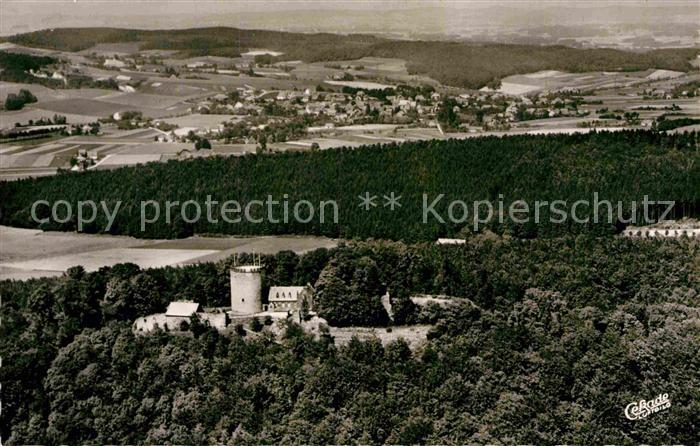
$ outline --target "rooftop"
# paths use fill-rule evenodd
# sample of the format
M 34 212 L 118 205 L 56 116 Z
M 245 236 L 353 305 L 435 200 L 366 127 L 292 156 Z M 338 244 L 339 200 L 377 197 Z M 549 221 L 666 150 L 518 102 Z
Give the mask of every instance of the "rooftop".
M 277 301 L 296 301 L 299 293 L 303 292 L 305 287 L 301 286 L 274 286 L 270 288 L 268 296 L 268 302 Z
M 188 317 L 196 313 L 200 310 L 200 306 L 197 302 L 183 301 L 174 301 L 169 304 L 166 312 L 166 316 L 177 317 Z

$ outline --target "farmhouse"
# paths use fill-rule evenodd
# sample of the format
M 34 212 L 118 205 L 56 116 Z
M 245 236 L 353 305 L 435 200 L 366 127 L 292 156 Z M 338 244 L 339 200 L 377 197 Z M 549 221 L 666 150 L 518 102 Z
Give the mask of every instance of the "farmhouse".
M 103 65 L 106 67 L 111 68 L 122 68 L 127 67 L 125 63 L 117 59 L 106 59 Z
M 179 138 L 183 138 L 187 136 L 190 132 L 196 133 L 200 131 L 201 130 L 197 127 L 182 127 L 184 128 L 179 128 L 175 129 L 172 131 L 173 135 Z
M 186 66 L 187 68 L 192 69 L 197 69 L 202 68 L 209 67 L 212 65 L 208 63 L 203 61 L 194 61 L 196 62 L 188 63 Z

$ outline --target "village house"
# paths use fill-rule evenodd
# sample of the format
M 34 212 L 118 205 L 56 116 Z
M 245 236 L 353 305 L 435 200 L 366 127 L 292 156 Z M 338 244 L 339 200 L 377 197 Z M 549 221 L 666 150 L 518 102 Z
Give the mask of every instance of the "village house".
M 117 59 L 106 59 L 104 63 L 103 64 L 104 67 L 111 68 L 122 68 L 126 67 L 126 63 L 123 62 Z

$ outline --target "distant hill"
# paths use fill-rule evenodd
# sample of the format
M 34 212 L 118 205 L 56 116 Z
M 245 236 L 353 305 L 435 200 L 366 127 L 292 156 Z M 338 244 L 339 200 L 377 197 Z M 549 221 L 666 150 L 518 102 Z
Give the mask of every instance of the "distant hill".
M 182 56 L 214 55 L 221 56 L 236 56 L 252 48 L 265 48 L 285 52 L 281 59 L 299 59 L 310 62 L 354 59 L 364 57 L 393 57 L 407 60 L 410 73 L 429 76 L 447 85 L 472 88 L 479 88 L 494 80 L 515 74 L 520 74 L 542 70 L 556 70 L 576 72 L 606 70 L 636 71 L 652 68 L 683 71 L 692 69 L 689 61 L 697 56 L 698 49 L 688 48 L 654 50 L 642 53 L 608 49 L 578 49 L 562 46 L 513 45 L 507 44 L 392 40 L 366 35 L 341 35 L 324 33 L 310 34 L 238 29 L 223 27 L 175 30 L 157 30 L 153 31 L 111 28 L 65 28 L 46 30 L 11 36 L 7 40 L 20 45 L 68 51 L 81 51 L 99 43 L 140 42 L 140 49 L 170 49 L 180 51 Z

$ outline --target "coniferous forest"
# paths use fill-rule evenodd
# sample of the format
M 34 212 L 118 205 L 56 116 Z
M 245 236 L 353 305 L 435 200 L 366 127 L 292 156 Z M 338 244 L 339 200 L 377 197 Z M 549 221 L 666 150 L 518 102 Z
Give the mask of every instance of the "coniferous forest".
M 154 163 L 142 166 L 0 183 L 0 224 L 72 231 L 78 228 L 76 207 L 79 201 L 103 202 L 111 210 L 121 201 L 116 217 L 110 227 L 105 212 L 98 212 L 95 220 L 82 226 L 83 232 L 120 234 L 143 238 L 177 238 L 197 234 L 308 234 L 353 239 L 381 238 L 414 242 L 468 234 L 474 230 L 473 202 L 486 200 L 492 203 L 496 215 L 501 201 L 505 210 L 517 199 L 529 203 L 528 223 L 509 218 L 494 218 L 477 229 L 523 238 L 550 237 L 573 233 L 614 234 L 628 224 L 644 225 L 643 200 L 676 202 L 664 219 L 699 216 L 700 212 L 700 152 L 697 133 L 669 135 L 648 131 L 625 131 L 567 135 L 489 137 L 462 140 L 426 141 L 306 153 L 290 153 L 223 157 Z M 268 196 L 279 202 L 269 219 L 267 205 L 252 206 L 250 220 L 240 212 L 241 222 L 228 222 L 218 216 L 223 202 L 235 199 L 242 207 L 254 200 L 266 200 Z M 36 208 L 39 220 L 50 217 L 50 205 L 64 199 L 73 206 L 73 217 L 63 224 L 51 219 L 39 224 L 31 218 L 32 203 L 42 198 L 50 203 Z M 550 202 L 564 200 L 568 210 L 576 200 L 588 200 L 591 204 L 576 208 L 577 222 L 570 218 L 563 222 L 548 206 L 539 210 L 539 223 L 534 222 L 534 202 Z M 309 222 L 283 218 L 282 202 L 288 201 L 290 211 L 300 200 L 309 200 L 315 211 Z M 141 226 L 141 202 L 157 201 L 160 211 L 159 220 Z M 376 195 L 377 206 L 369 211 L 357 205 L 364 194 Z M 401 196 L 401 207 L 389 209 L 382 197 L 393 192 Z M 651 221 L 661 217 L 667 205 L 652 205 L 645 214 Z M 194 199 L 202 211 L 199 221 L 191 222 L 197 214 L 193 206 L 183 212 L 184 202 Z M 611 202 L 613 221 L 607 220 L 607 205 L 593 205 L 594 198 Z M 449 213 L 449 204 L 456 199 L 468 204 L 466 216 L 458 206 Z M 212 219 L 206 218 L 205 205 L 208 198 L 215 202 Z M 331 200 L 337 202 L 338 222 L 333 221 L 333 207 L 320 205 Z M 178 202 L 167 221 L 164 209 L 167 201 Z M 146 219 L 155 218 L 153 205 L 144 207 Z M 310 216 L 307 207 L 300 207 L 303 220 Z M 434 203 L 435 214 L 423 211 Z M 321 224 L 320 209 L 325 209 L 325 220 Z
M 159 331 L 145 337 L 131 334 L 133 318 L 164 309 L 170 300 L 190 298 L 206 305 L 220 305 L 228 301 L 228 262 L 148 270 L 127 263 L 89 273 L 76 266 L 62 277 L 0 283 L 3 302 L 1 334 L 3 411 L 1 433 L 8 444 L 247 444 L 696 444 L 700 417 L 700 265 L 697 241 L 682 239 L 650 240 L 582 236 L 528 241 L 477 236 L 460 246 L 410 245 L 398 242 L 355 242 L 298 256 L 288 251 L 264 258 L 264 284 L 309 282 L 317 284 L 320 312 L 341 319 L 388 289 L 398 317 L 394 324 L 432 322 L 427 344 L 412 351 L 405 342 L 353 341 L 339 348 L 327 334 L 315 339 L 290 323 L 282 337 L 227 335 L 193 323 L 189 334 L 177 336 Z M 671 395 L 671 408 L 631 422 L 623 415 L 626 404 L 663 393 Z M 465 298 L 449 308 L 416 309 L 405 298 L 418 292 Z M 332 290 L 341 287 L 351 303 L 333 309 Z M 354 275 L 364 277 L 361 290 L 342 279 Z M 366 324 L 387 324 L 366 311 Z
M 0 183 L 1 224 L 75 231 L 77 222 L 36 224 L 29 216 L 33 200 L 124 201 L 110 232 L 145 237 L 181 237 L 196 233 L 261 234 L 317 234 L 356 239 L 301 255 L 288 251 L 263 257 L 263 295 L 274 284 L 314 284 L 314 310 L 333 327 L 372 327 L 389 332 L 407 325 L 431 325 L 425 342 L 416 348 L 401 340 L 383 344 L 377 340 L 336 343 L 328 330 L 315 337 L 289 321 L 278 336 L 235 329 L 220 333 L 193 318 L 185 333 L 156 332 L 137 336 L 131 331 L 134 319 L 163 311 L 172 300 L 193 300 L 207 307 L 228 306 L 230 295 L 229 269 L 234 260 L 145 270 L 129 263 L 89 272 L 74 266 L 61 277 L 1 282 L 2 310 L 0 341 L 3 416 L 0 433 L 8 444 L 692 444 L 700 440 L 700 246 L 696 238 L 633 239 L 614 235 L 626 224 L 490 223 L 475 235 L 469 224 L 421 223 L 421 194 L 445 194 L 446 199 L 510 201 L 591 199 L 594 192 L 611 201 L 676 200 L 671 218 L 698 215 L 700 174 L 697 135 L 629 131 L 565 136 L 523 136 L 423 142 L 313 152 L 211 158 Z M 240 200 L 264 199 L 268 194 L 312 201 L 337 199 L 340 210 L 340 223 L 220 224 L 155 223 L 140 231 L 139 201 Z M 670 394 L 672 407 L 640 420 L 628 420 L 623 413 L 628 403 Z M 401 193 L 403 206 L 392 212 L 381 205 L 368 212 L 358 207 L 357 196 L 365 193 Z M 440 296 L 453 304 L 418 306 L 411 295 Z M 436 245 L 437 236 L 465 236 L 465 245 Z M 99 233 L 107 222 L 103 216 L 82 230 Z M 393 321 L 380 301 L 389 293 Z

